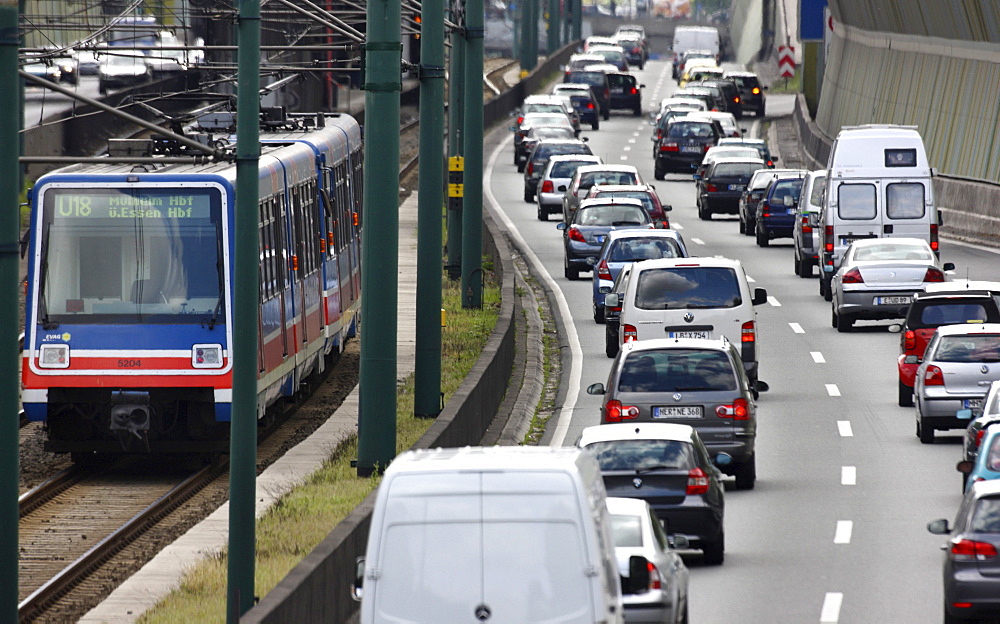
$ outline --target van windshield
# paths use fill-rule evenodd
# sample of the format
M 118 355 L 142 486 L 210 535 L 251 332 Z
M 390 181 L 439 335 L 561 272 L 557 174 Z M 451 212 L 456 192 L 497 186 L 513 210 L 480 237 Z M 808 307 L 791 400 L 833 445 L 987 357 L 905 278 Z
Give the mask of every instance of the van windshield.
M 876 199 L 876 187 L 871 184 L 842 184 L 838 189 L 838 214 L 841 219 L 850 220 L 870 220 L 876 218 L 877 214 Z
M 924 186 L 919 183 L 893 183 L 886 186 L 886 215 L 893 219 L 918 219 L 923 217 L 925 213 L 924 196 Z
M 676 267 L 641 271 L 637 285 L 635 303 L 637 308 L 651 310 L 682 309 L 730 308 L 742 305 L 740 286 L 734 269 L 726 267 Z

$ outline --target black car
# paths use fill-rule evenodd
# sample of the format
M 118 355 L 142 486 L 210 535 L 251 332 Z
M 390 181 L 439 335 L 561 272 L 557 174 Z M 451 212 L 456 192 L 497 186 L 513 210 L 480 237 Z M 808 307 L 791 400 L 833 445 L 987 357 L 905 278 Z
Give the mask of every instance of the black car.
M 518 123 L 510 128 L 514 131 L 514 163 L 518 168 L 518 172 L 522 172 L 527 156 L 527 151 L 522 142 L 532 128 L 543 127 L 563 127 L 572 131 L 572 123 L 567 115 L 560 113 L 530 113 L 518 118 Z
M 584 141 L 570 138 L 548 139 L 537 142 L 533 147 L 529 155 L 524 171 L 524 201 L 530 203 L 534 201 L 538 183 L 551 157 L 555 155 L 580 154 L 592 155 L 592 151 Z
M 741 160 L 724 158 L 714 162 L 705 172 L 704 176 L 696 176 L 697 180 L 696 200 L 699 218 L 703 220 L 711 220 L 713 213 L 738 214 L 740 199 L 750 179 L 755 171 L 767 168 L 763 160 Z
M 606 73 L 602 71 L 569 71 L 564 76 L 564 82 L 570 83 L 585 84 L 589 86 L 599 106 L 601 114 L 604 120 L 610 119 L 611 99 L 610 84 Z
M 705 102 L 707 110 L 724 110 L 724 106 L 723 97 L 721 91 L 707 87 L 691 85 L 678 90 L 670 97 L 682 97 L 695 98 Z
M 770 239 L 793 236 L 797 206 L 806 171 L 801 171 L 794 174 L 779 174 L 770 184 L 756 208 L 755 231 L 757 245 L 761 247 L 768 247 Z
M 731 80 L 735 83 L 740 93 L 742 108 L 744 112 L 754 112 L 757 117 L 762 117 L 765 113 L 765 96 L 764 91 L 768 88 L 761 85 L 757 75 L 750 72 L 734 71 L 725 73 L 723 78 Z
M 587 85 L 572 83 L 563 83 L 556 86 L 554 92 L 563 95 L 568 95 L 574 109 L 579 117 L 581 124 L 590 124 L 593 130 L 598 130 L 600 126 L 600 120 L 601 112 L 598 100 L 594 97 L 593 93 Z
M 717 143 L 721 135 L 717 125 L 709 121 L 691 120 L 680 118 L 669 126 L 664 136 L 660 141 L 655 161 L 654 176 L 657 180 L 663 180 L 666 172 L 693 172 L 701 163 L 705 152 Z
M 723 93 L 725 101 L 725 111 L 732 113 L 737 120 L 742 119 L 743 115 L 742 97 L 738 88 L 733 80 L 729 79 L 720 79 L 716 80 L 707 80 L 697 84 L 701 85 L 718 87 Z
M 632 111 L 635 116 L 640 116 L 642 112 L 642 89 L 646 86 L 638 83 L 635 76 L 625 73 L 609 73 L 607 77 L 610 85 L 610 109 L 627 109 Z
M 576 140 L 576 135 L 572 130 L 564 127 L 554 126 L 531 127 L 522 139 L 519 148 L 520 157 L 517 166 L 518 172 L 523 172 L 527 165 L 531 152 L 538 143 L 544 140 L 556 140 L 560 139 L 571 140 Z

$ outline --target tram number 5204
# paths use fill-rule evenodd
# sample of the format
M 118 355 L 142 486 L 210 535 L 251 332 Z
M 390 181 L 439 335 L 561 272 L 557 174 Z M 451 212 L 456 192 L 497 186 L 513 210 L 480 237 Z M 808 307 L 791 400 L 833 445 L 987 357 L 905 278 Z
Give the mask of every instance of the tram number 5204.
M 142 366 L 141 360 L 137 359 L 118 359 L 117 364 L 118 368 L 138 368 Z

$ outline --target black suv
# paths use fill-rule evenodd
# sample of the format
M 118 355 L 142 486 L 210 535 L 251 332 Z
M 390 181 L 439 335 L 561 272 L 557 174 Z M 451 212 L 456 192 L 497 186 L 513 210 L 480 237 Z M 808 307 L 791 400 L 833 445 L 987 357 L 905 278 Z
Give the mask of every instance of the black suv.
M 701 163 L 705 152 L 717 143 L 721 135 L 716 124 L 706 121 L 681 118 L 669 125 L 660 142 L 655 160 L 654 177 L 658 180 L 663 180 L 666 172 L 693 172 Z
M 753 111 L 757 117 L 762 117 L 765 113 L 765 96 L 764 91 L 768 88 L 761 85 L 756 74 L 750 72 L 734 71 L 725 73 L 723 78 L 734 82 L 739 90 L 741 99 L 742 108 L 744 112 Z
M 707 80 L 696 84 L 701 85 L 710 86 L 719 88 L 723 94 L 726 102 L 724 110 L 733 114 L 737 120 L 741 120 L 743 116 L 742 98 L 739 89 L 733 80 L 729 79 L 718 79 L 716 80 Z
M 636 77 L 627 73 L 608 73 L 607 76 L 610 87 L 610 109 L 627 109 L 632 111 L 635 116 L 641 116 L 642 112 L 641 100 L 643 95 L 641 89 L 646 86 L 638 83 Z
M 610 119 L 611 97 L 610 85 L 607 73 L 600 71 L 570 71 L 565 74 L 563 82 L 572 83 L 586 84 L 590 87 L 593 94 L 599 105 L 602 117 L 606 120 Z
M 538 183 L 552 155 L 568 155 L 579 154 L 592 155 L 592 151 L 583 140 L 571 140 L 547 139 L 538 142 L 529 153 L 524 171 L 524 201 L 530 203 L 534 201 Z
M 711 220 L 713 213 L 738 214 L 740 199 L 750 179 L 755 171 L 767 168 L 763 160 L 720 159 L 709 166 L 703 177 L 696 175 L 697 183 L 696 199 L 699 219 Z

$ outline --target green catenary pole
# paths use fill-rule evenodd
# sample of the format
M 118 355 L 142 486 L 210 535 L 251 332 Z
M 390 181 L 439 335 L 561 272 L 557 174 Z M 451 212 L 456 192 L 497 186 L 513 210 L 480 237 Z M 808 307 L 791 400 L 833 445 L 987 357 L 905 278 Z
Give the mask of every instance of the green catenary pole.
M 260 0 L 241 0 L 239 4 L 238 39 L 238 68 L 235 224 L 235 254 L 233 320 L 233 397 L 230 446 L 230 493 L 227 610 L 227 621 L 232 624 L 255 603 L 255 505 L 258 344 L 258 307 L 259 303 L 258 268 L 259 256 L 258 227 L 260 132 L 259 110 Z
M 549 0 L 548 8 L 547 31 L 547 54 L 551 55 L 560 49 L 560 30 L 562 21 L 560 14 L 560 0 Z
M 572 8 L 572 26 L 571 41 L 580 41 L 582 38 L 582 0 L 570 0 Z
M 359 426 L 357 473 L 360 477 L 384 470 L 395 455 L 396 441 L 397 303 L 399 174 L 397 166 L 385 166 L 399 161 L 399 124 L 401 81 L 400 0 L 370 0 L 367 4 L 366 82 L 365 119 L 364 222 L 362 249 L 362 288 Z
M 6 353 L 7 371 L 0 386 L 0 414 L 7 414 L 0 429 L 0 497 L 3 507 L 0 517 L 0 535 L 6 536 L 0 541 L 0 568 L 0 621 L 13 622 L 18 621 L 18 586 L 19 458 L 18 389 L 20 355 L 17 351 L 17 332 L 8 330 L 3 340 L 2 352 Z M 18 286 L 19 258 L 18 252 L 20 176 L 11 174 L 18 171 L 20 115 L 19 88 L 0 89 L 0 166 L 7 175 L 0 176 L 0 284 L 3 292 L 16 293 Z M 0 0 L 0 76 L 3 84 L 12 85 L 19 83 L 18 70 L 19 29 L 17 0 Z M 4 327 L 13 328 L 18 326 L 19 304 L 17 296 L 6 296 L 0 305 L 0 318 Z
M 463 215 L 462 286 L 463 308 L 480 308 L 482 304 L 482 246 L 483 204 L 483 142 L 484 124 L 483 93 L 484 7 L 483 0 L 466 0 L 466 32 L 467 42 L 465 72 L 465 134 L 464 149 L 465 165 Z
M 458 28 L 450 32 L 451 50 L 449 60 L 448 103 L 448 154 L 452 157 L 462 156 L 463 146 L 464 107 L 463 107 L 465 39 L 464 35 Z M 461 277 L 462 223 L 461 201 L 449 201 L 447 221 L 447 267 L 449 279 L 456 280 Z M 462 16 L 458 9 L 462 6 L 456 2 L 452 8 L 452 21 L 457 24 L 461 24 Z
M 416 312 L 415 378 L 414 412 L 416 416 L 436 416 L 440 411 L 441 361 L 441 303 L 442 215 L 444 204 L 443 138 L 444 134 L 444 8 L 441 2 L 425 2 L 422 6 L 421 34 L 420 103 L 420 135 L 419 158 L 420 168 L 418 202 L 418 242 Z
M 521 70 L 521 77 L 526 76 L 534 66 L 532 59 L 532 48 L 531 44 L 532 36 L 532 19 L 533 11 L 532 6 L 536 0 L 521 0 L 520 44 L 518 57 Z

